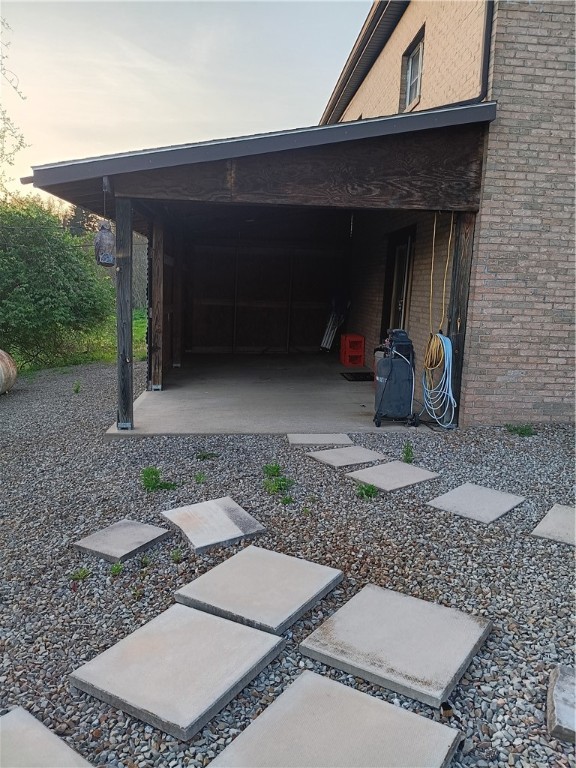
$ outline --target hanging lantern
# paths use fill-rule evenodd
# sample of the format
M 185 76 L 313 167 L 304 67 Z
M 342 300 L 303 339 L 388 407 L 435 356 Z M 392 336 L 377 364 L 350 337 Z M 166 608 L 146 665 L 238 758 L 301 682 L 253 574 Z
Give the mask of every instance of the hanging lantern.
M 95 238 L 95 254 L 97 263 L 102 266 L 111 267 L 115 265 L 115 237 L 111 230 L 111 226 L 108 221 L 104 221 L 100 225 L 99 231 Z

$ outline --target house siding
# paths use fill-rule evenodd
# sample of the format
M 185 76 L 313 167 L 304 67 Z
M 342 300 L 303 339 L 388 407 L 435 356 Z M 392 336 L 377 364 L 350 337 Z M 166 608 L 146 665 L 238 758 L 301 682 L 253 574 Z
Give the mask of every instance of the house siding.
M 465 2 L 412 0 L 388 42 L 362 83 L 342 116 L 341 121 L 357 120 L 361 114 L 363 118 L 393 114 L 403 110 L 400 106 L 400 99 L 403 92 L 402 77 L 402 60 L 405 52 L 425 24 L 425 32 L 421 98 L 412 111 L 428 109 L 442 105 L 477 97 L 481 87 L 481 67 L 486 5 L 484 0 L 469 0 Z
M 557 422 L 574 420 L 574 6 L 572 2 L 495 2 L 489 98 L 498 101 L 498 114 L 487 135 L 482 198 L 475 234 L 463 376 L 461 425 L 513 422 Z

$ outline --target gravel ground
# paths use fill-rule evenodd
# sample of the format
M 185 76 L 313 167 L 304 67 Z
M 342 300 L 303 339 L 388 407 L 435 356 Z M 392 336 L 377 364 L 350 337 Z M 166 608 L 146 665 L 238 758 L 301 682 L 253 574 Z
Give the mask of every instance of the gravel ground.
M 554 503 L 574 504 L 573 429 L 568 426 L 540 426 L 535 436 L 521 439 L 502 428 L 414 432 L 411 436 L 417 466 L 442 473 L 439 479 L 369 500 L 357 499 L 354 485 L 343 473 L 305 457 L 306 449 L 288 445 L 285 436 L 190 436 L 103 441 L 103 432 L 115 419 L 115 367 L 94 365 L 20 378 L 11 393 L 0 398 L 0 491 L 4 660 L 0 672 L 1 706 L 22 705 L 96 766 L 205 766 L 306 667 L 429 718 L 440 720 L 437 710 L 302 657 L 297 644 L 368 582 L 491 619 L 495 627 L 450 697 L 464 738 L 454 766 L 576 766 L 574 747 L 548 738 L 545 722 L 548 675 L 557 663 L 573 665 L 573 549 L 528 535 Z M 230 494 L 269 529 L 255 544 L 343 569 L 344 582 L 290 629 L 286 649 L 190 742 L 182 742 L 68 686 L 68 674 L 173 604 L 173 591 L 241 549 L 242 544 L 195 556 L 176 532 L 149 552 L 150 564 L 131 559 L 117 578 L 110 575 L 110 565 L 75 551 L 72 542 L 123 517 L 163 526 L 160 510 Z M 525 503 L 488 526 L 427 507 L 426 501 L 468 480 L 527 497 Z M 289 505 L 263 491 L 262 466 L 277 462 L 295 482 Z M 354 442 L 400 460 L 405 434 L 352 434 Z M 159 466 L 164 478 L 178 483 L 177 489 L 146 493 L 139 482 L 142 467 Z M 92 573 L 85 581 L 73 583 L 69 575 L 83 565 Z M 136 366 L 136 392 L 143 388 L 144 366 Z M 173 563 L 172 552 L 179 547 L 185 555 L 181 563 Z M 202 460 L 195 456 L 200 451 L 216 452 L 218 457 Z M 194 482 L 199 471 L 207 477 L 205 483 Z

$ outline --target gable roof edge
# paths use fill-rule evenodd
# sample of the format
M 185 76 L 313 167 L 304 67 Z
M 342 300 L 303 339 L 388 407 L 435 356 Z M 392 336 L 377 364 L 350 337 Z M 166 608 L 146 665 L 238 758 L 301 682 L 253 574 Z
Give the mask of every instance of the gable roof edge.
M 378 57 L 384 46 L 392 34 L 408 5 L 410 0 L 375 0 L 336 84 L 320 120 L 319 125 L 327 125 L 337 123 L 360 85 Z

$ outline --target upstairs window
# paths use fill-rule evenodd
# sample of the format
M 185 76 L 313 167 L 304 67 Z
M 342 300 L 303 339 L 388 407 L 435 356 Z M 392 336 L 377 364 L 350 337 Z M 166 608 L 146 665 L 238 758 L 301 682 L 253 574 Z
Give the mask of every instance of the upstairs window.
M 407 108 L 420 97 L 421 91 L 422 64 L 423 56 L 423 40 L 421 40 L 416 47 L 408 57 L 407 63 L 406 86 L 406 100 L 405 107 Z
M 399 109 L 400 112 L 409 111 L 417 105 L 420 99 L 421 92 L 423 65 L 424 41 L 424 34 L 425 28 L 423 26 L 404 53 L 402 60 L 402 66 L 401 87 Z

